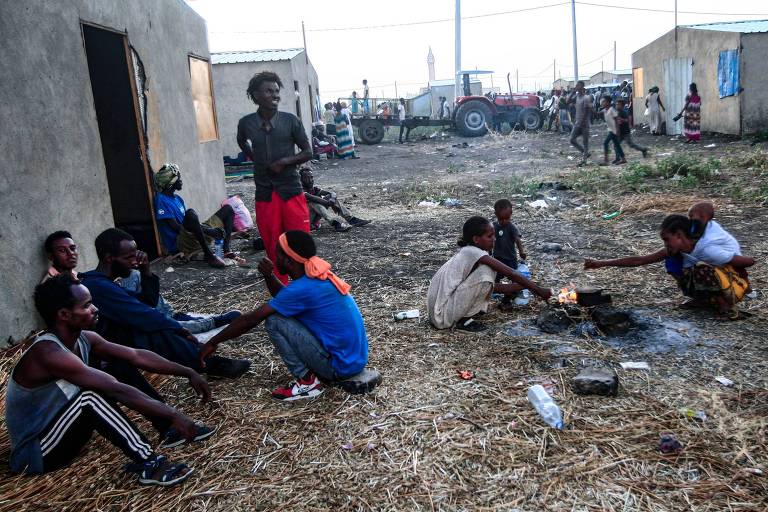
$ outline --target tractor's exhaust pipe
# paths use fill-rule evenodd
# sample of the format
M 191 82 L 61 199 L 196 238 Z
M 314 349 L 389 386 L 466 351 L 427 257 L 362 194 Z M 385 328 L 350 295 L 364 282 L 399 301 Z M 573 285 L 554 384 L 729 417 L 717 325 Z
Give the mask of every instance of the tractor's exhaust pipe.
M 510 74 L 512 74 L 508 72 L 507 76 L 506 76 L 508 84 L 509 92 L 511 98 L 512 95 L 511 85 L 510 78 Z

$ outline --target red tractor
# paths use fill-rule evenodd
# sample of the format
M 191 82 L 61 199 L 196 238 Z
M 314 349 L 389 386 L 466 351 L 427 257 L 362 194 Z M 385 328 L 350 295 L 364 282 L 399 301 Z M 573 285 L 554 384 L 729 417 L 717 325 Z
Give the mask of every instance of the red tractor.
M 543 125 L 543 119 L 539 97 L 534 94 L 521 93 L 512 95 L 508 73 L 507 77 L 510 94 L 490 94 L 481 96 L 471 95 L 469 79 L 469 74 L 477 71 L 462 72 L 464 89 L 464 96 L 457 97 L 455 101 L 453 119 L 457 130 L 464 136 L 474 137 L 483 135 L 487 133 L 489 125 L 499 130 L 502 123 L 508 123 L 513 128 L 520 128 L 526 130 L 537 130 Z

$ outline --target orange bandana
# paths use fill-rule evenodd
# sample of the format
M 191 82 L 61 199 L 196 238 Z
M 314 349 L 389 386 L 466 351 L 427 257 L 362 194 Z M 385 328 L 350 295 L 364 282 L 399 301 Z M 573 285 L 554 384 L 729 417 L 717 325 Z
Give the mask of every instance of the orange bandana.
M 337 289 L 343 295 L 347 295 L 351 289 L 350 285 L 334 274 L 331 270 L 331 265 L 326 261 L 316 256 L 309 258 L 304 258 L 291 249 L 288 243 L 285 233 L 279 236 L 278 242 L 283 251 L 293 260 L 304 265 L 305 273 L 308 277 L 323 280 L 329 280 Z

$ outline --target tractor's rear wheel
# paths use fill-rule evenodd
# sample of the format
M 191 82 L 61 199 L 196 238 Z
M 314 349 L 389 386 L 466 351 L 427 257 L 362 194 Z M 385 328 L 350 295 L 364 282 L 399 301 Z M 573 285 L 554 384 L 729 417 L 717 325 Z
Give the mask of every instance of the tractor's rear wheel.
M 492 121 L 492 113 L 490 107 L 481 101 L 477 100 L 471 100 L 462 104 L 456 111 L 455 118 L 456 126 L 461 135 L 471 137 L 481 136 L 487 133 L 488 129 L 486 124 Z
M 538 109 L 530 107 L 522 110 L 518 117 L 518 124 L 524 129 L 530 131 L 538 130 L 542 123 L 542 118 Z
M 381 121 L 374 119 L 364 119 L 358 127 L 358 133 L 362 142 L 369 145 L 377 144 L 383 140 L 384 134 L 384 127 Z

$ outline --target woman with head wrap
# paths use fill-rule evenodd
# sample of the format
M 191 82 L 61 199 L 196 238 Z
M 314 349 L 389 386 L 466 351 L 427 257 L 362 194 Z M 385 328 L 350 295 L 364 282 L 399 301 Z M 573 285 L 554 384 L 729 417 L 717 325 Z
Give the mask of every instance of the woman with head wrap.
M 662 116 L 661 112 L 666 110 L 660 98 L 658 86 L 654 86 L 649 90 L 649 94 L 645 97 L 645 103 L 647 110 L 648 120 L 651 134 L 656 135 L 661 135 L 662 120 Z

